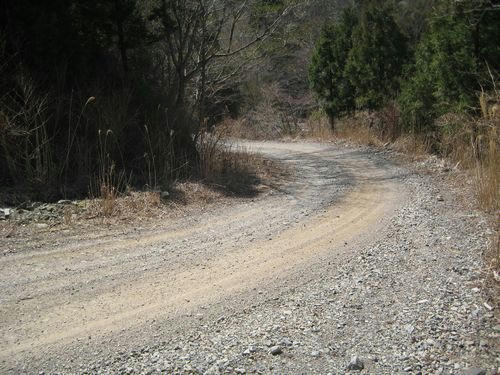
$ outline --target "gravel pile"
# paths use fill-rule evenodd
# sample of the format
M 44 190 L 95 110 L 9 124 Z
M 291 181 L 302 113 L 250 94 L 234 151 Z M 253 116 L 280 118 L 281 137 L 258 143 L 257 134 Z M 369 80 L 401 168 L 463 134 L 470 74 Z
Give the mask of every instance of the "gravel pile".
M 40 224 L 48 227 L 48 223 L 59 222 L 63 220 L 64 216 L 68 214 L 73 214 L 82 208 L 83 203 L 78 201 L 61 200 L 56 203 L 28 202 L 15 208 L 0 208 L 0 219 L 7 219 L 12 220 L 19 224 L 24 224 L 34 222 L 42 223 Z M 3 214 L 6 210 L 9 214 L 8 216 Z

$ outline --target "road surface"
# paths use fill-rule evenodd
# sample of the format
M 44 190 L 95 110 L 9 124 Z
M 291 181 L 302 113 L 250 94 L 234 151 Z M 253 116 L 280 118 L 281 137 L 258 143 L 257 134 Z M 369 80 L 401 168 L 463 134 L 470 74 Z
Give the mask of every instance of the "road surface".
M 324 277 L 339 277 L 342 268 L 376 243 L 398 235 L 394 223 L 416 198 L 415 189 L 408 180 L 421 178 L 376 152 L 311 143 L 249 143 L 245 147 L 285 164 L 293 173 L 279 187 L 262 196 L 237 199 L 235 203 L 221 206 L 198 214 L 168 220 L 153 229 L 127 229 L 120 233 L 83 234 L 55 238 L 53 243 L 19 249 L 0 258 L 0 373 L 52 371 L 75 373 L 89 371 L 142 373 L 150 371 L 188 373 L 249 371 L 249 363 L 237 367 L 238 359 L 225 358 L 235 366 L 220 364 L 215 360 L 193 359 L 193 353 L 182 365 L 182 348 L 175 344 L 201 330 L 207 336 L 225 334 L 224 318 L 243 317 L 254 307 L 265 316 L 273 300 L 293 296 L 297 289 L 312 283 L 311 292 L 321 287 Z M 253 356 L 262 355 L 261 364 L 283 356 L 289 364 L 279 362 L 254 372 L 327 372 L 328 358 L 336 358 L 321 343 L 319 351 L 288 356 L 294 350 L 293 342 L 287 353 L 269 354 L 267 348 L 281 345 L 280 350 L 286 350 L 288 344 L 270 341 L 257 346 Z M 386 304 L 389 285 L 373 288 L 373 300 Z M 398 240 L 413 243 L 428 237 L 416 231 Z M 447 235 L 428 229 L 431 246 Z M 379 372 L 392 372 L 392 368 L 379 367 L 373 359 L 364 361 Z M 373 312 L 376 321 L 392 310 L 388 307 Z M 149 358 L 150 348 L 156 348 L 161 365 Z M 205 350 L 200 337 L 196 351 L 202 354 Z M 320 363 L 312 367 L 307 359 L 309 355 Z M 307 309 L 302 318 L 313 319 L 314 315 Z M 249 337 L 249 331 L 242 328 L 241 337 Z M 424 301 L 429 298 L 423 295 L 412 302 Z M 133 358 L 140 358 L 129 366 L 125 365 Z M 342 362 L 349 362 L 349 358 L 337 358 Z M 338 323 L 332 323 L 331 329 L 337 329 Z M 216 352 L 223 359 L 229 355 Z M 466 363 L 460 363 L 461 368 L 474 363 Z M 477 246 L 485 246 L 481 238 Z M 254 317 L 257 328 L 260 319 Z

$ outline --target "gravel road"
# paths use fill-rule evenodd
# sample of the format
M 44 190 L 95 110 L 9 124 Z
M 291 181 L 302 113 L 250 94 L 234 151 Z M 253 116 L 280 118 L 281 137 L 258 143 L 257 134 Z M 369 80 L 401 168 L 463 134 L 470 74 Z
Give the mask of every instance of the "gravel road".
M 453 194 L 432 175 L 421 174 L 397 162 L 383 152 L 313 143 L 245 143 L 246 147 L 283 163 L 294 172 L 280 187 L 255 198 L 240 198 L 211 210 L 164 221 L 154 228 L 126 229 L 119 232 L 55 237 L 51 244 L 20 244 L 0 257 L 0 373 L 112 373 L 135 374 L 176 373 L 217 374 L 222 373 L 337 374 L 342 373 L 495 374 L 500 366 L 500 327 L 491 306 L 484 303 L 481 277 L 482 257 L 491 233 L 481 213 L 462 208 Z

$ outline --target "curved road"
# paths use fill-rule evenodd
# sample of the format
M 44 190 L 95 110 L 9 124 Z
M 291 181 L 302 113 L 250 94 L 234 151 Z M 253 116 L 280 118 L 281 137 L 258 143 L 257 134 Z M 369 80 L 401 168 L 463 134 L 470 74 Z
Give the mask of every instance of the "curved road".
M 293 171 L 293 175 L 281 183 L 280 188 L 260 197 L 239 199 L 236 203 L 215 208 L 211 211 L 167 221 L 154 229 L 129 230 L 112 236 L 103 232 L 58 239 L 53 245 L 21 249 L 0 258 L 0 317 L 0 372 L 62 371 L 75 372 L 98 357 L 107 358 L 160 342 L 216 319 L 230 311 L 242 311 L 254 305 L 275 288 L 293 289 L 320 272 L 327 272 L 321 268 L 347 259 L 358 249 L 377 240 L 387 230 L 393 216 L 411 197 L 403 182 L 405 171 L 373 153 L 310 143 L 249 143 L 243 144 L 250 149 L 282 162 Z

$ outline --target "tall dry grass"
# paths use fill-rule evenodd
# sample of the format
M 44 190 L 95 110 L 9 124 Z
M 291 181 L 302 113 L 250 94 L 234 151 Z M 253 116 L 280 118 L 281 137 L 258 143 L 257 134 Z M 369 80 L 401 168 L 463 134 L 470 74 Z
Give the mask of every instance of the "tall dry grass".
M 470 173 L 474 181 L 476 197 L 480 208 L 493 214 L 497 213 L 500 209 L 500 162 L 500 113 L 493 110 L 500 102 L 500 96 L 497 92 L 488 94 L 481 93 L 479 98 L 480 108 L 480 116 L 473 116 L 462 114 L 448 114 L 440 118 L 437 122 L 439 130 L 437 142 L 438 151 L 441 155 Z
M 434 153 L 448 160 L 452 163 L 470 172 L 475 184 L 476 197 L 482 209 L 494 213 L 500 211 L 500 192 L 499 188 L 500 176 L 500 113 L 496 108 L 500 102 L 500 97 L 496 94 L 482 95 L 480 99 L 482 114 L 479 118 L 463 114 L 446 114 L 436 121 L 437 130 L 427 134 L 410 134 L 402 132 L 398 129 L 398 117 L 393 108 L 385 109 L 377 113 L 361 112 L 337 121 L 334 134 L 325 115 L 313 114 L 306 122 L 306 130 L 303 135 L 310 138 L 325 140 L 342 138 L 362 144 L 379 147 L 390 144 L 392 148 L 411 156 L 420 157 Z
M 325 114 L 321 111 L 315 111 L 307 118 L 305 123 L 303 136 L 310 138 L 322 140 L 328 140 L 333 139 L 335 135 L 332 130 L 331 126 L 328 119 Z
M 195 158 L 182 152 L 183 138 L 172 132 L 171 125 L 176 125 L 177 131 L 192 120 L 188 111 L 172 109 L 173 94 L 168 82 L 159 83 L 158 77 L 153 77 L 148 65 L 137 65 L 137 75 L 143 68 L 149 78 L 139 78 L 132 74 L 126 80 L 110 66 L 110 71 L 91 72 L 92 79 L 76 76 L 65 68 L 63 60 L 50 81 L 33 69 L 23 66 L 19 56 L 8 54 L 0 34 L 0 202 L 14 206 L 26 200 L 56 201 L 63 198 L 77 199 L 86 197 L 89 192 L 92 197 L 101 196 L 106 197 L 106 202 L 113 202 L 123 189 L 123 185 L 130 182 L 136 188 L 141 189 L 145 186 L 153 190 L 167 187 L 180 177 L 187 177 Z
M 497 109 L 500 104 L 500 94 L 496 91 L 494 95 L 489 97 L 482 92 L 480 99 L 482 118 L 476 126 L 480 131 L 476 132 L 475 139 L 471 139 L 472 146 L 476 162 L 475 169 L 476 183 L 479 201 L 484 209 L 487 209 L 499 214 L 500 208 L 500 111 Z
M 476 158 L 475 169 L 475 183 L 478 199 L 482 208 L 492 213 L 496 224 L 496 238 L 493 238 L 491 246 L 487 254 L 488 265 L 491 270 L 489 279 L 494 287 L 491 289 L 497 292 L 492 294 L 498 308 L 500 305 L 500 262 L 500 148 L 500 94 L 496 89 L 493 94 L 488 95 L 483 92 L 480 97 L 481 117 L 477 125 L 480 129 L 475 138 L 471 138 L 472 147 Z
M 480 97 L 481 116 L 473 116 L 462 114 L 448 114 L 438 119 L 435 131 L 427 134 L 410 134 L 402 132 L 398 129 L 398 117 L 393 108 L 385 109 L 378 113 L 359 112 L 352 116 L 336 121 L 336 132 L 332 133 L 327 118 L 323 115 L 313 115 L 307 121 L 304 136 L 322 140 L 344 139 L 361 144 L 379 147 L 388 146 L 414 158 L 426 157 L 432 153 L 446 159 L 451 164 L 459 167 L 469 175 L 473 182 L 475 199 L 481 209 L 491 214 L 496 224 L 497 233 L 486 260 L 496 276 L 496 283 L 500 282 L 500 140 L 500 96 L 495 92 L 487 95 L 482 93 Z
M 200 132 L 197 144 L 199 155 L 197 170 L 198 177 L 205 183 L 212 187 L 220 190 L 227 194 L 234 195 L 251 195 L 256 194 L 256 188 L 262 176 L 262 173 L 266 168 L 264 160 L 253 153 L 240 146 L 236 146 L 229 138 L 229 129 L 226 127 L 215 128 L 212 132 Z
M 22 75 L 16 78 L 17 88 L 16 92 L 5 92 L 0 99 L 0 150 L 5 159 L 9 175 L 18 183 L 26 180 L 33 184 L 40 185 L 47 183 L 57 175 L 58 171 L 53 159 L 53 150 L 50 137 L 47 128 L 47 124 L 50 119 L 48 95 L 39 93 L 31 80 Z
M 304 130 L 301 135 L 306 138 L 310 138 L 318 140 L 325 140 L 346 139 L 353 142 L 373 146 L 379 146 L 387 143 L 387 137 L 373 126 L 374 120 L 374 114 L 367 112 L 358 112 L 351 116 L 347 116 L 343 118 L 334 121 L 335 131 L 333 131 L 329 120 L 324 112 L 320 111 L 315 111 L 307 119 L 305 123 Z

